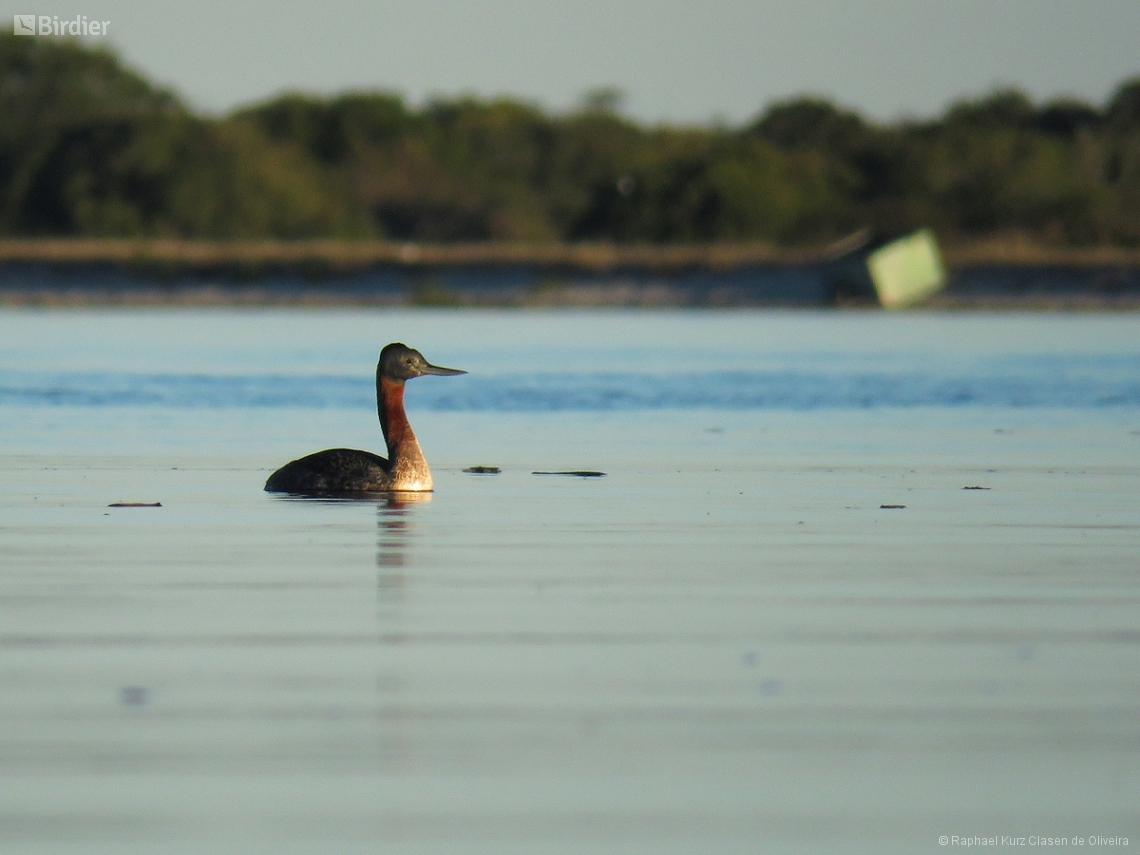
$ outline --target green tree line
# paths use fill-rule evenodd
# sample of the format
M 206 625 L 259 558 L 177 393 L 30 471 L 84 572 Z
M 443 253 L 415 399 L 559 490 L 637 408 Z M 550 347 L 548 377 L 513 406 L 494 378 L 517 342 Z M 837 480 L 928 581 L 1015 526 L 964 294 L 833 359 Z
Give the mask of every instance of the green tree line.
M 799 98 L 771 105 L 744 126 L 646 126 L 619 114 L 612 91 L 595 93 L 578 111 L 554 115 L 519 100 L 463 98 L 433 101 L 418 108 L 387 92 L 348 93 L 329 98 L 290 93 L 221 117 L 198 116 L 172 94 L 125 67 L 113 53 L 74 41 L 16 36 L 0 32 L 0 236 L 170 237 L 231 239 L 324 237 L 438 241 L 607 241 L 626 242 L 762 241 L 785 245 L 819 243 L 867 226 L 886 235 L 928 225 L 948 238 L 1012 235 L 1051 245 L 1140 245 L 1140 77 L 1123 82 L 1103 106 L 1062 99 L 1039 105 L 1014 89 L 956 103 L 936 119 L 877 123 L 823 99 Z

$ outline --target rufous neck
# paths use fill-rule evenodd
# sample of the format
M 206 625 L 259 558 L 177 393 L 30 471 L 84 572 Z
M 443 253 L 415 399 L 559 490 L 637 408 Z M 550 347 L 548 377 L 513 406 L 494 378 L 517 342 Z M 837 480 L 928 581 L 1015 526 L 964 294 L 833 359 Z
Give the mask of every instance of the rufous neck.
M 398 448 L 410 441 L 414 442 L 415 438 L 405 412 L 404 403 L 404 392 L 405 384 L 401 381 L 396 381 L 381 377 L 377 377 L 377 395 L 379 418 L 388 449 L 390 458 L 394 457 Z

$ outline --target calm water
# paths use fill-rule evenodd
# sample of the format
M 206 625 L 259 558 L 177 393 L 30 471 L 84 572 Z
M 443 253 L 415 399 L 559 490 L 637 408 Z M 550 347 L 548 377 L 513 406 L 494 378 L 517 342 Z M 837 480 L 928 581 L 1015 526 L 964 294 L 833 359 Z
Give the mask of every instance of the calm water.
M 1140 318 L 1135 316 L 828 313 L 129 311 L 38 312 L 0 312 L 0 842 L 4 852 L 909 852 L 942 850 L 940 835 L 1084 836 L 1053 851 L 1089 850 L 1088 838 L 1140 839 Z M 376 351 L 397 339 L 470 376 L 412 380 L 406 393 L 411 418 L 436 476 L 428 502 L 316 502 L 269 496 L 260 489 L 269 472 L 292 457 L 337 444 L 382 451 L 372 392 Z M 533 476 L 532 470 L 603 469 L 604 479 Z M 475 464 L 500 466 L 497 477 L 463 473 Z M 113 502 L 161 502 L 162 508 L 108 508 Z

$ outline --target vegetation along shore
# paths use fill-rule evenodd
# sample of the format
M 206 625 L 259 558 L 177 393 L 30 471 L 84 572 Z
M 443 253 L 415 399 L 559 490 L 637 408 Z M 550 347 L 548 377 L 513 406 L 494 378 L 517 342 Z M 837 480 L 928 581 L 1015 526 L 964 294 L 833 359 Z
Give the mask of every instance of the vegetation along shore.
M 1014 90 L 956 103 L 936 118 L 877 123 L 823 99 L 801 98 L 769 105 L 742 126 L 646 126 L 621 115 L 609 93 L 595 93 L 572 112 L 554 115 L 513 100 L 441 99 L 417 107 L 388 92 L 354 92 L 327 98 L 289 93 L 221 116 L 197 115 L 175 95 L 125 67 L 113 53 L 69 39 L 16 37 L 8 30 L 0 39 L 0 237 L 50 237 L 254 240 L 341 239 L 428 243 L 479 242 L 659 244 L 732 242 L 794 247 L 826 245 L 862 228 L 890 235 L 931 227 L 945 245 L 994 236 L 1047 246 L 1140 246 L 1140 77 L 1123 82 L 1103 106 L 1062 99 L 1038 105 Z

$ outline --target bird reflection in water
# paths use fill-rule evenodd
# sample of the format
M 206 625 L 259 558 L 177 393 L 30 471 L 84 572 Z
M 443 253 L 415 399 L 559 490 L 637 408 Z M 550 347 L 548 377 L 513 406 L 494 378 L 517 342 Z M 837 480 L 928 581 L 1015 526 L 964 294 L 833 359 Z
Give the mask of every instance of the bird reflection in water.
M 414 531 L 412 520 L 415 505 L 430 502 L 431 492 L 391 492 L 377 506 L 378 542 L 376 560 L 378 571 L 378 599 L 381 611 L 402 600 L 405 578 L 402 569 L 409 560 L 409 549 Z

